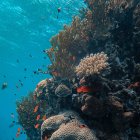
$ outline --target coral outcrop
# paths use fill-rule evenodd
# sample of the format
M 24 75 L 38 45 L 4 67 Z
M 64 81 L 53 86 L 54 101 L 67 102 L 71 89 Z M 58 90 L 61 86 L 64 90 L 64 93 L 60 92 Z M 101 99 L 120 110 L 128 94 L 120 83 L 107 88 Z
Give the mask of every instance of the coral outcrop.
M 18 108 L 17 109 L 19 116 L 19 122 L 23 127 L 27 133 L 28 137 L 32 140 L 39 140 L 40 136 L 44 140 L 48 139 L 51 140 L 94 140 L 140 140 L 140 56 L 140 0 L 84 0 L 88 8 L 82 9 L 79 17 L 74 17 L 72 24 L 69 26 L 64 26 L 64 30 L 61 31 L 51 39 L 51 48 L 46 51 L 52 63 L 48 68 L 49 73 L 52 75 L 52 79 L 42 81 L 37 87 L 34 93 L 32 93 L 32 99 L 30 96 L 17 103 Z M 39 113 L 41 116 L 46 115 L 45 119 L 37 121 L 35 116 Z M 38 111 L 34 114 L 34 106 L 39 105 Z M 40 127 L 36 129 L 34 126 L 37 123 L 41 125 L 41 134 L 40 131 Z M 33 100 L 34 95 L 36 99 Z
M 41 129 L 42 135 L 42 140 L 45 140 L 45 137 L 49 138 L 51 140 L 61 140 L 65 139 L 78 140 L 97 140 L 96 136 L 95 136 L 94 132 L 93 132 L 85 125 L 83 120 L 81 119 L 77 113 L 71 111 L 67 111 L 63 113 L 62 113 L 59 115 L 58 115 L 51 117 L 45 121 L 42 125 Z

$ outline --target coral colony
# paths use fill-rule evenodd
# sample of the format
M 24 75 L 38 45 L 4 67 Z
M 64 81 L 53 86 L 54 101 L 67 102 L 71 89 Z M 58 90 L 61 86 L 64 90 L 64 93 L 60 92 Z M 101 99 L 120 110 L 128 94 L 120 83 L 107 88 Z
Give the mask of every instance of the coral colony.
M 51 64 L 48 68 L 48 71 L 52 78 L 41 81 L 37 86 L 34 92 L 29 94 L 30 95 L 17 102 L 17 110 L 19 117 L 19 122 L 25 130 L 27 135 L 30 140 L 95 140 L 140 140 L 140 0 L 84 0 L 88 7 L 80 11 L 79 17 L 74 17 L 70 26 L 65 25 L 63 30 L 61 31 L 50 40 L 52 47 L 48 50 L 43 51 L 50 57 Z

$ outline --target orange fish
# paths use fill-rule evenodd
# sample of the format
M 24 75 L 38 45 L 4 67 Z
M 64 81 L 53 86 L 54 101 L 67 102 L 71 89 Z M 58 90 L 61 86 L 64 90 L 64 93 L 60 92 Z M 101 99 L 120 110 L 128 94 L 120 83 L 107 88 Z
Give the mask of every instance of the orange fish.
M 44 122 L 47 118 L 46 115 L 44 115 L 42 119 Z
M 18 132 L 20 132 L 20 128 L 18 128 Z
M 35 113 L 38 111 L 39 105 L 37 105 L 36 107 L 35 105 L 34 112 Z
M 37 96 L 35 95 L 33 95 L 33 99 L 36 100 Z
M 140 86 L 140 82 L 135 82 L 135 83 L 130 85 L 128 88 L 131 89 L 129 88 L 139 87 Z
M 40 119 L 40 115 L 37 115 L 36 120 L 38 121 Z
M 55 76 L 58 76 L 59 75 L 58 72 L 55 71 L 51 73 Z
M 87 126 L 83 124 L 78 126 L 81 128 L 85 128 Z
M 54 52 L 54 48 L 50 48 L 51 53 L 53 50 Z
M 93 92 L 94 90 L 90 87 L 86 86 L 82 86 L 77 88 L 77 92 L 79 93 L 83 92 L 81 93 Z
M 47 136 L 45 136 L 45 140 L 48 140 Z
M 73 55 L 73 61 L 77 60 L 76 59 L 75 55 L 74 57 Z
M 39 129 L 40 124 L 36 124 L 34 127 L 37 129 L 38 127 Z

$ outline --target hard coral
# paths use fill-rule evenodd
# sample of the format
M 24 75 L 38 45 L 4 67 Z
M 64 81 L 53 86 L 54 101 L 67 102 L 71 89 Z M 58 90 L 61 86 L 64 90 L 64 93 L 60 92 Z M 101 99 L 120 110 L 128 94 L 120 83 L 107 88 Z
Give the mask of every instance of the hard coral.
M 70 123 L 69 123 L 60 127 L 57 131 L 53 133 L 50 139 L 51 140 L 69 140 L 67 139 L 72 140 L 97 140 L 96 136 L 94 134 L 87 126 L 83 125 L 78 125 L 73 122 L 72 122 Z
M 62 113 L 59 115 L 54 116 L 47 119 L 42 125 L 41 129 L 42 135 L 42 139 L 44 140 L 45 136 L 46 137 L 50 138 L 50 140 L 62 140 L 66 139 L 73 140 L 95 140 L 97 139 L 94 133 L 85 125 L 84 126 L 84 121 L 80 118 L 78 114 L 72 111 L 67 111 L 63 113 Z
M 107 61 L 108 59 L 107 55 L 103 52 L 95 54 L 93 54 L 95 55 L 91 54 L 88 56 L 82 59 L 81 60 L 81 61 L 77 67 L 76 66 L 76 70 L 75 70 L 78 77 L 91 76 L 89 75 L 99 74 L 103 69 L 107 68 L 108 64 L 109 65 Z

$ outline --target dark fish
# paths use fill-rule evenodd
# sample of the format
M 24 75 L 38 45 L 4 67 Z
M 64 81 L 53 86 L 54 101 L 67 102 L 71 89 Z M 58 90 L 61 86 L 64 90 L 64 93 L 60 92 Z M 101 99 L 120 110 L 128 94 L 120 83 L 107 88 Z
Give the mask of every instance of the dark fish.
M 37 71 L 33 71 L 34 74 L 37 74 Z
M 59 14 L 61 11 L 61 7 L 60 7 L 57 9 Z
M 24 71 L 27 71 L 27 68 L 24 68 Z
M 32 58 L 33 57 L 30 53 L 29 56 L 30 57 Z
M 38 71 L 42 71 L 42 69 L 38 68 Z
M 2 90 L 7 88 L 8 85 L 5 81 L 2 85 L 1 90 L 2 88 Z
M 43 53 L 46 53 L 46 50 L 43 50 Z
M 14 125 L 14 123 L 11 123 L 9 126 L 9 128 L 12 128 Z
M 17 59 L 16 62 L 19 63 L 19 59 Z

